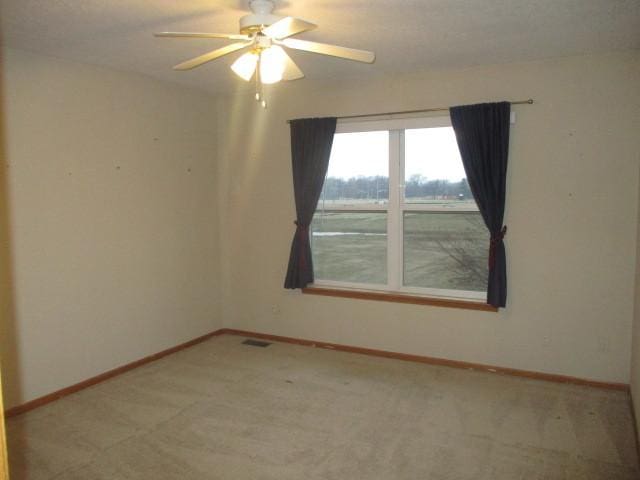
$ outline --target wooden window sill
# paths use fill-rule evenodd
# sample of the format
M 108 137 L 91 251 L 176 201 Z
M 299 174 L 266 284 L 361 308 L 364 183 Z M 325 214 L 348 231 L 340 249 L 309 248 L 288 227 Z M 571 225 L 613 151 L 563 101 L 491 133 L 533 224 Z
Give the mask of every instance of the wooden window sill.
M 351 298 L 367 300 L 382 301 L 409 304 L 424 305 L 482 311 L 497 312 L 498 308 L 488 304 L 475 301 L 428 297 L 400 293 L 339 289 L 319 287 L 309 287 L 301 289 L 304 294 L 308 294 L 346 298 Z

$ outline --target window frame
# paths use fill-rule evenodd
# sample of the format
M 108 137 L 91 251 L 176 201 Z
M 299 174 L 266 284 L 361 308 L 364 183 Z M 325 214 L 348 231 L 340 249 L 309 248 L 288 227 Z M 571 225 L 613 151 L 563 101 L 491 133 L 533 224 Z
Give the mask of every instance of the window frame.
M 344 290 L 395 293 L 403 295 L 478 302 L 486 300 L 486 291 L 475 291 L 407 286 L 403 285 L 404 269 L 404 234 L 403 225 L 405 212 L 454 213 L 462 213 L 477 212 L 477 210 L 460 210 L 453 212 L 448 209 L 433 207 L 417 203 L 407 203 L 404 196 L 405 188 L 404 162 L 405 156 L 405 130 L 410 129 L 452 127 L 449 115 L 440 115 L 434 116 L 377 119 L 339 120 L 335 134 L 377 131 L 389 131 L 389 161 L 388 184 L 389 196 L 387 204 L 372 204 L 360 206 L 348 205 L 333 205 L 329 208 L 322 208 L 320 199 L 315 212 L 385 212 L 387 216 L 387 284 L 376 284 L 317 279 L 309 287 Z

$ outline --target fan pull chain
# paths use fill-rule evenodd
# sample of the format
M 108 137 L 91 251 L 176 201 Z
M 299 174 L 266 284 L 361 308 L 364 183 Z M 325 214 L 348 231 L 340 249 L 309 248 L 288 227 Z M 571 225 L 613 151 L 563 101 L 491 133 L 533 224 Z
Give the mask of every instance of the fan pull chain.
M 264 96 L 264 89 L 261 82 L 259 77 L 260 73 L 260 66 L 261 58 L 259 58 L 258 63 L 256 70 L 255 77 L 255 86 L 256 88 L 255 99 L 259 102 L 263 109 L 267 109 L 267 104 L 266 100 Z

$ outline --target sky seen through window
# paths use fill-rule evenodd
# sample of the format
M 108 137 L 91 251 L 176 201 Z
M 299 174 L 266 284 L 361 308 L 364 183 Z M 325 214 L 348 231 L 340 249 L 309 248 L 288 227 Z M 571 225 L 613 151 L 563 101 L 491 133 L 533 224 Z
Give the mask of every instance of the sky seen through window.
M 405 180 L 417 174 L 429 180 L 447 180 L 457 182 L 466 177 L 452 127 L 439 127 L 441 128 L 409 129 L 405 131 Z M 380 176 L 388 178 L 388 166 L 389 136 L 387 131 L 374 131 L 372 132 L 342 133 L 335 135 L 328 170 L 327 177 L 347 179 L 361 176 L 366 177 Z

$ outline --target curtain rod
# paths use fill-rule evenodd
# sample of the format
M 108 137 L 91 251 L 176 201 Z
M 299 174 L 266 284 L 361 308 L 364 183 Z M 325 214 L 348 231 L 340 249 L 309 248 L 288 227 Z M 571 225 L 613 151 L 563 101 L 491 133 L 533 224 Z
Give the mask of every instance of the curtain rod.
M 390 112 L 367 114 L 363 114 L 342 116 L 338 116 L 337 119 L 349 119 L 360 118 L 373 117 L 395 115 L 423 113 L 446 111 L 450 111 L 448 107 L 441 107 L 437 108 L 432 108 L 415 110 L 411 110 Z M 534 103 L 534 99 L 526 99 L 528 100 L 513 101 L 509 103 L 512 105 L 521 105 L 526 104 L 530 105 Z M 291 120 L 287 120 L 287 123 L 291 123 Z

